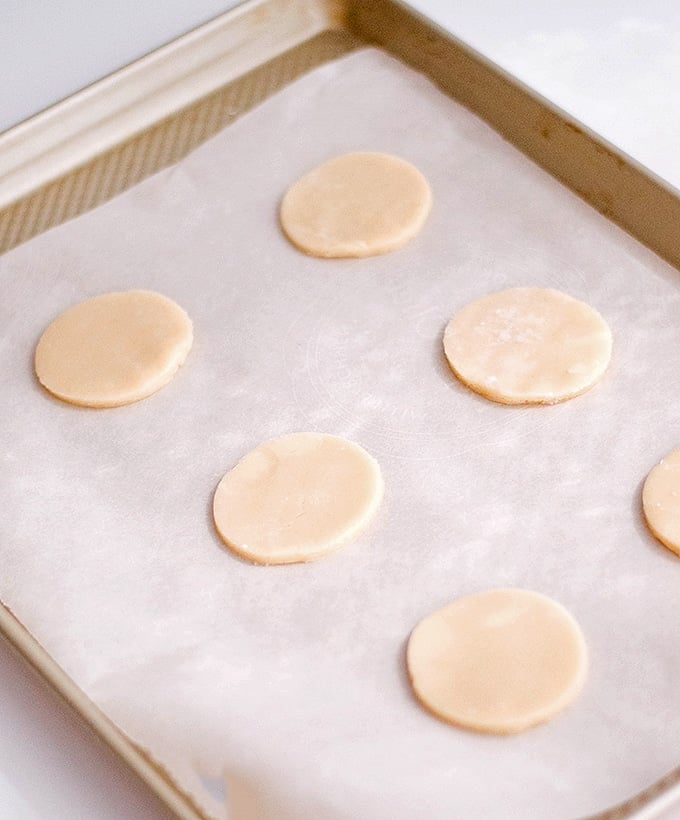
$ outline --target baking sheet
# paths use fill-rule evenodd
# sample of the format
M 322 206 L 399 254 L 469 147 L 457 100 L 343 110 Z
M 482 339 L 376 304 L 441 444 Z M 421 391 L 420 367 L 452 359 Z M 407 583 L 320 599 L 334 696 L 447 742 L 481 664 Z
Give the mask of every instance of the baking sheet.
M 680 565 L 647 535 L 639 514 L 639 489 L 648 469 L 676 443 L 680 296 L 678 273 L 595 213 L 424 79 L 380 52 L 368 49 L 317 69 L 231 126 L 178 164 L 92 212 L 33 240 L 2 258 L 0 406 L 4 493 L 0 517 L 0 596 L 89 696 L 213 815 L 260 818 L 575 817 L 599 810 L 648 784 L 680 760 L 680 693 L 675 614 Z M 569 608 L 583 627 L 591 652 L 591 672 L 582 698 L 553 723 L 513 738 L 481 737 L 440 724 L 413 701 L 404 672 L 404 645 L 410 629 L 423 615 L 462 594 L 500 585 L 519 585 L 550 594 Z M 245 452 L 267 437 L 307 428 L 351 437 L 375 455 L 383 468 L 387 494 L 378 518 L 358 543 L 314 564 L 267 568 L 248 565 L 223 549 L 211 526 L 210 499 L 218 479 Z M 450 314 L 477 295 L 512 285 L 553 286 L 590 302 L 609 320 L 615 339 L 613 362 L 601 384 L 585 396 L 553 408 L 507 408 L 484 401 L 455 382 L 441 354 L 441 334 Z M 69 407 L 43 393 L 32 376 L 31 354 L 43 327 L 62 309 L 102 290 L 156 288 L 181 303 L 195 321 L 195 346 L 175 380 L 152 398 L 125 408 L 100 412 Z M 305 257 L 289 245 L 277 227 L 277 205 L 286 187 L 313 164 L 355 148 L 393 152 L 417 164 L 433 185 L 434 211 L 419 238 L 396 253 L 364 260 L 321 260 Z

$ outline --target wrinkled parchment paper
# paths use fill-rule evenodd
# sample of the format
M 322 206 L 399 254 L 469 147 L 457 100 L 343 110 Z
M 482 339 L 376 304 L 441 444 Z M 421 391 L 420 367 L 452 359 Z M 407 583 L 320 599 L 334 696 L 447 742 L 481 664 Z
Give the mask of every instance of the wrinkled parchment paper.
M 0 414 L 1 422 L 0 596 L 86 693 L 214 816 L 276 820 L 394 820 L 470 818 L 574 818 L 621 800 L 680 762 L 680 561 L 648 536 L 640 516 L 640 483 L 659 458 L 680 442 L 680 282 L 678 274 L 559 185 L 423 78 L 380 52 L 367 49 L 316 70 L 228 128 L 184 160 L 95 211 L 35 239 L 0 259 Z M 538 590 L 565 604 L 582 625 L 591 653 L 590 675 L 582 697 L 554 722 L 510 739 L 480 736 L 443 725 L 414 703 L 404 670 L 404 642 L 418 619 L 460 595 L 507 584 Z M 221 547 L 210 520 L 211 495 L 220 477 L 248 450 L 270 437 L 304 429 L 351 437 L 377 457 L 385 474 L 386 496 L 379 517 L 357 543 L 313 564 L 266 568 L 249 565 Z M 612 365 L 600 385 L 582 397 L 554 407 L 508 408 L 480 399 L 452 378 L 441 353 L 443 325 L 457 309 L 480 294 L 515 285 L 555 286 L 597 307 L 611 325 L 615 341 Z M 39 388 L 32 374 L 32 350 L 45 325 L 69 305 L 106 290 L 155 288 L 181 303 L 195 322 L 195 346 L 174 381 L 150 399 L 116 410 L 77 409 L 53 399 Z M 416 164 L 431 182 L 435 207 L 423 232 L 405 248 L 379 258 L 329 261 L 305 257 L 286 242 L 277 225 L 277 206 L 287 186 L 312 165 L 354 148 L 393 152 Z

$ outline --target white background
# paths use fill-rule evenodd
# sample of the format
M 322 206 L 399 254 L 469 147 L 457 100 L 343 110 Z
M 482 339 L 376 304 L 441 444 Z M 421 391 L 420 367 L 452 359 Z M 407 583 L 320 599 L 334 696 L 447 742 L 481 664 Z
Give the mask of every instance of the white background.
M 675 185 L 680 187 L 680 12 L 665 0 L 572 0 L 571 4 L 560 0 L 413 0 L 413 4 Z M 236 4 L 227 0 L 145 0 L 119 0 L 115 4 L 85 0 L 0 0 L 0 131 Z M 0 639 L 0 820 L 101 820 L 168 817 L 152 795 L 70 714 Z

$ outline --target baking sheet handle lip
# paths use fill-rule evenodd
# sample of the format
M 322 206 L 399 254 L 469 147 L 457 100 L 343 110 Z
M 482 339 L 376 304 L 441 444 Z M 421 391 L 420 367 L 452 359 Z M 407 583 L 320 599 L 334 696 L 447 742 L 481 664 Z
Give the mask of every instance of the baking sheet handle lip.
M 9 207 L 47 183 L 60 177 L 222 87 L 249 70 L 322 32 L 344 27 L 344 0 L 244 0 L 225 12 L 96 81 L 36 114 L 0 133 L 0 210 Z
M 203 21 L 177 37 L 165 42 L 133 59 L 129 62 L 106 73 L 37 111 L 1 130 L 0 131 L 0 142 L 9 135 L 16 133 L 20 135 L 27 126 L 32 127 L 35 122 L 43 120 L 47 116 L 58 115 L 65 105 L 74 99 L 84 97 L 96 91 L 104 85 L 114 82 L 121 76 L 128 74 L 132 68 L 143 68 L 147 61 L 157 59 L 162 53 L 174 51 L 179 41 L 187 41 L 196 36 L 205 36 L 208 29 L 215 25 L 222 23 L 226 15 L 233 16 L 244 7 L 258 3 L 267 2 L 267 0 L 239 0 L 239 2 L 221 14 Z
M 46 106 L 0 130 L 0 140 L 14 132 L 18 132 L 35 120 L 42 119 L 49 113 L 61 108 L 76 96 L 84 95 L 113 80 L 117 79 L 119 75 L 127 74 L 133 66 L 143 66 L 149 59 L 156 59 L 165 52 L 174 51 L 179 42 L 188 42 L 192 39 L 205 37 L 211 28 L 220 27 L 230 22 L 243 12 L 247 13 L 257 6 L 268 4 L 272 0 L 240 0 L 227 10 L 206 19 L 177 36 L 139 55 L 125 64 L 105 73 Z M 302 0 L 312 7 L 318 7 L 327 13 L 327 27 L 344 28 L 346 0 Z
M 192 803 L 186 794 L 162 776 L 145 757 L 133 742 L 126 737 L 82 691 L 47 652 L 32 634 L 28 631 L 5 603 L 0 600 L 0 633 L 20 658 L 34 670 L 80 720 L 84 720 L 87 725 L 151 790 L 180 820 L 204 820 L 205 816 Z

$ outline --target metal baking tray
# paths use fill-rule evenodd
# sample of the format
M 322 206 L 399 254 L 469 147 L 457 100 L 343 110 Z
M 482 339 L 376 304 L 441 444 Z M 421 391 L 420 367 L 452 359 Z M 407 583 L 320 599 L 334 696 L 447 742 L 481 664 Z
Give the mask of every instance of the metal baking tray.
M 680 195 L 673 188 L 448 33 L 396 0 L 250 0 L 0 135 L 0 253 L 41 232 L 95 206 L 187 154 L 194 147 L 305 72 L 365 44 L 377 45 L 428 76 L 447 94 L 473 111 L 518 149 L 619 226 L 676 267 L 680 267 Z M 135 746 L 76 686 L 6 607 L 0 605 L 0 631 L 42 676 L 143 779 L 179 818 L 200 818 L 205 816 L 149 757 Z M 680 799 L 680 766 L 639 794 L 595 816 L 600 819 L 656 817 Z

